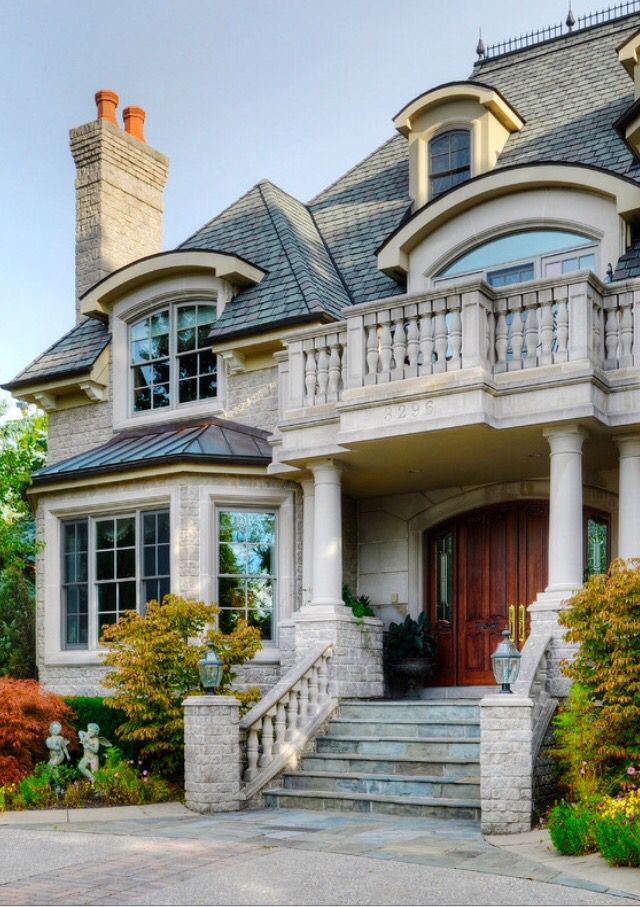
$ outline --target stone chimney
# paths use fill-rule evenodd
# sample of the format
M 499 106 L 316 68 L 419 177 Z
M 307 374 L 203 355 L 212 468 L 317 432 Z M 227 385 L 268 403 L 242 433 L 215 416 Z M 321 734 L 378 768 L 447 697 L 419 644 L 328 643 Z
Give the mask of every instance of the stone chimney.
M 145 112 L 140 107 L 130 106 L 123 111 L 125 130 L 120 129 L 116 115 L 119 99 L 117 94 L 108 90 L 96 92 L 97 120 L 70 130 L 70 146 L 77 170 L 76 183 L 76 319 L 80 320 L 78 298 L 92 286 L 113 271 L 135 260 L 162 251 L 163 190 L 168 176 L 169 159 L 146 144 L 143 131 Z

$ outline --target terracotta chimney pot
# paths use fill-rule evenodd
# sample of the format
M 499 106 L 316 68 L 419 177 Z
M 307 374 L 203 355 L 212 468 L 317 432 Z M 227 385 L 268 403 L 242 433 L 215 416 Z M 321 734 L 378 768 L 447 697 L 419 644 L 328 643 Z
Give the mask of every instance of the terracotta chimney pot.
M 144 143 L 145 141 L 143 128 L 146 115 L 142 108 L 135 106 L 130 106 L 124 109 L 123 114 L 125 132 Z
M 117 126 L 116 111 L 119 101 L 119 96 L 114 92 L 110 90 L 101 90 L 95 93 L 95 100 L 97 108 L 97 120 L 103 119 Z

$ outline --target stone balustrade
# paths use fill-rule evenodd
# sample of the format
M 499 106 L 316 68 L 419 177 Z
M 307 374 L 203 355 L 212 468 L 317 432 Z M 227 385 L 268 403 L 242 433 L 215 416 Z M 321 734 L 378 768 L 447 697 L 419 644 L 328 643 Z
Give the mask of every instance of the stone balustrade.
M 530 282 L 520 287 L 494 288 L 483 282 L 456 287 L 454 292 L 441 289 L 410 297 L 394 297 L 347 308 L 344 321 L 303 332 L 287 340 L 288 353 L 280 357 L 281 417 L 293 410 L 322 407 L 333 409 L 349 389 L 363 388 L 477 368 L 492 376 L 569 362 L 585 364 L 604 371 L 640 367 L 640 289 L 617 284 L 602 284 L 592 273 L 580 272 L 563 277 Z

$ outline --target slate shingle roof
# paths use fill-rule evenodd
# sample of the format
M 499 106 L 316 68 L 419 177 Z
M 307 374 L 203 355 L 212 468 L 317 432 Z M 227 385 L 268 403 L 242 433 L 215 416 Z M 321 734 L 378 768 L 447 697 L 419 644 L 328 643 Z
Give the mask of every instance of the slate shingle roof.
M 267 440 L 268 432 L 220 419 L 212 419 L 154 426 L 122 433 L 104 445 L 38 470 L 34 475 L 34 485 L 61 479 L 138 467 L 156 465 L 160 462 L 224 463 L 262 466 L 271 462 L 272 452 Z
M 397 134 L 305 205 L 267 181 L 261 182 L 183 243 L 180 248 L 215 249 L 241 255 L 269 272 L 259 285 L 241 291 L 227 307 L 213 334 L 217 339 L 265 330 L 296 321 L 338 319 L 345 306 L 403 292 L 403 288 L 377 270 L 376 250 L 409 214 L 407 141 Z M 617 47 L 640 29 L 640 14 L 634 14 L 475 65 L 471 78 L 496 87 L 527 121 L 521 131 L 510 136 L 499 158 L 497 167 L 553 161 L 594 165 L 640 181 L 640 165 L 613 125 L 633 103 L 633 83 L 617 59 Z M 44 376 L 48 357 L 55 360 L 68 335 L 19 375 L 8 387 Z M 89 345 L 78 350 L 79 361 L 87 362 L 98 353 Z M 616 270 L 630 275 L 625 258 Z
M 632 278 L 640 277 L 640 241 L 635 241 L 619 259 L 614 274 L 613 280 L 624 280 Z
M 7 391 L 38 383 L 55 378 L 68 377 L 88 371 L 111 339 L 107 325 L 102 320 L 89 318 L 77 325 L 27 366 L 9 383 L 2 385 Z

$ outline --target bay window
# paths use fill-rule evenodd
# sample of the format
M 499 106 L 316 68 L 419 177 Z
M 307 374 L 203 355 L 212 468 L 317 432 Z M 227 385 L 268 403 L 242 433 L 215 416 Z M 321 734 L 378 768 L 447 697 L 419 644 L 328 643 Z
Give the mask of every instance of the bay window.
M 137 610 L 143 612 L 147 602 L 153 599 L 161 600 L 170 590 L 169 510 L 162 509 L 150 511 L 136 511 L 124 514 L 91 516 L 62 522 L 62 642 L 65 649 L 96 647 L 103 627 L 117 622 L 125 611 Z
M 207 345 L 207 340 L 216 318 L 216 305 L 204 302 L 194 302 L 169 306 L 144 317 L 129 325 L 129 364 L 131 380 L 131 406 L 133 414 L 216 398 L 218 390 L 216 357 Z

